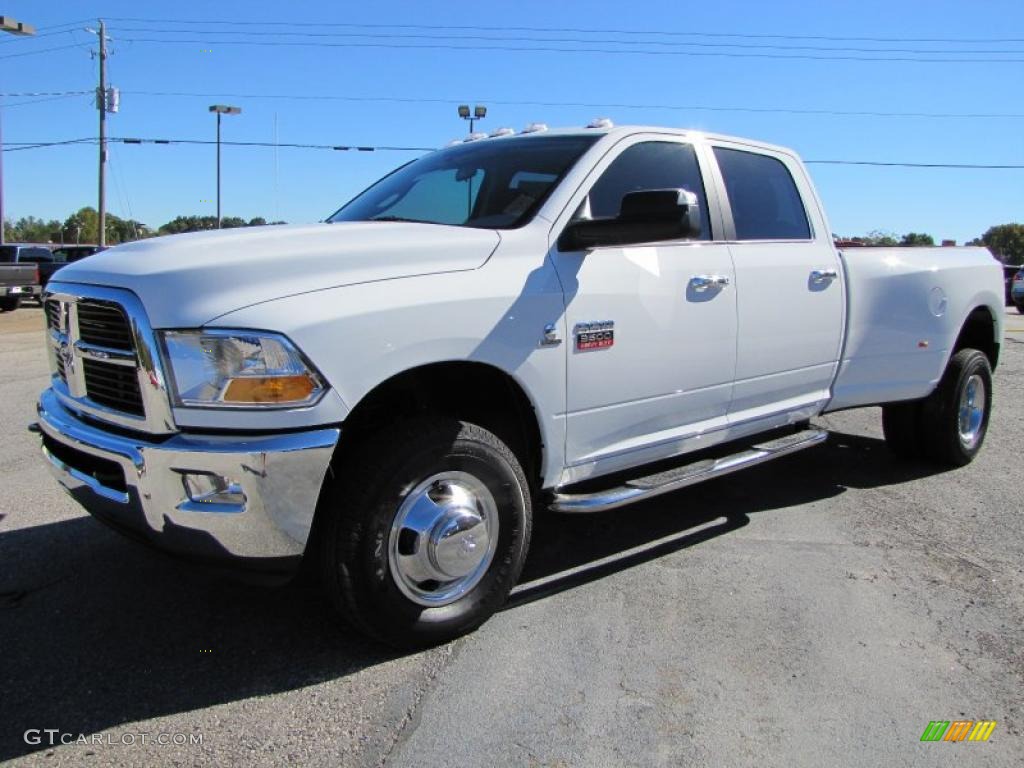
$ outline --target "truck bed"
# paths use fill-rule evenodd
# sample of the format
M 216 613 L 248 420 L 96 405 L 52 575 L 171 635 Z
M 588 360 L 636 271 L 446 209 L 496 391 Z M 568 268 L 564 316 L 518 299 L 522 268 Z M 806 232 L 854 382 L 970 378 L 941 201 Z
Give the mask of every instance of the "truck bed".
M 6 263 L 0 263 L 0 286 L 33 284 L 35 277 L 35 265 L 26 265 Z
M 847 335 L 828 411 L 866 405 L 915 399 L 927 396 L 938 383 L 957 337 L 969 314 L 979 306 L 1002 306 L 1002 267 L 984 247 L 913 247 L 841 249 L 840 256 L 847 275 Z M 998 339 L 1002 337 L 1002 315 L 995 318 Z

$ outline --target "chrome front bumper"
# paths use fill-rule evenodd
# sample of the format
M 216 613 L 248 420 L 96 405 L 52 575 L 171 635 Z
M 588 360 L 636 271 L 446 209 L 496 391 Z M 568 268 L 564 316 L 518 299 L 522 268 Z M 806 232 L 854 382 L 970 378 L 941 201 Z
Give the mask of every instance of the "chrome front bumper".
M 45 390 L 37 407 L 44 455 L 57 481 L 91 514 L 127 534 L 136 535 L 169 552 L 215 563 L 233 563 L 261 568 L 288 569 L 297 564 L 306 547 L 323 479 L 341 430 L 334 427 L 294 433 L 231 436 L 178 434 L 165 438 L 145 438 L 95 427 L 61 404 L 52 389 Z

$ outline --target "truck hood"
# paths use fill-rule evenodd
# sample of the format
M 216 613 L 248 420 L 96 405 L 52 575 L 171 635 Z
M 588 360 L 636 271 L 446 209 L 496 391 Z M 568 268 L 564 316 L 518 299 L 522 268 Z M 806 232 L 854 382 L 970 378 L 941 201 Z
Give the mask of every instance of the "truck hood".
M 56 281 L 125 288 L 135 293 L 143 303 L 154 328 L 201 326 L 228 312 L 273 299 L 330 288 L 382 280 L 475 269 L 484 264 L 501 241 L 497 231 L 462 227 L 398 222 L 349 222 L 330 224 L 252 227 L 184 234 L 126 243 L 60 269 Z

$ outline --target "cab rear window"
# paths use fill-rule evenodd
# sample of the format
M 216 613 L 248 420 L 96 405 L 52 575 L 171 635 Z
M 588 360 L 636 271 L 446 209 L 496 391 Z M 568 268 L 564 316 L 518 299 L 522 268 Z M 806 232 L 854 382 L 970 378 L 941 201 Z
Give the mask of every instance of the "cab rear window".
M 770 156 L 722 147 L 714 147 L 714 153 L 724 180 L 738 240 L 806 240 L 811 238 L 810 228 L 803 202 L 790 172 L 782 162 Z

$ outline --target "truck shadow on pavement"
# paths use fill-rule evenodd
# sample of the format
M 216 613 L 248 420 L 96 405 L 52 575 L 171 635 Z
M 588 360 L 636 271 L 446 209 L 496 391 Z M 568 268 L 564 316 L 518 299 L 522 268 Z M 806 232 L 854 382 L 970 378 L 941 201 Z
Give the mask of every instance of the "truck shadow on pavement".
M 737 530 L 748 524 L 752 513 L 797 506 L 836 497 L 850 488 L 865 489 L 915 480 L 935 473 L 933 466 L 898 461 L 880 439 L 831 431 L 826 445 L 628 507 L 592 515 L 536 514 L 530 557 L 506 610 L 613 574 Z
M 215 578 L 155 555 L 111 532 L 86 516 L 66 521 L 0 533 L 0 724 L 0 762 L 47 748 L 24 743 L 25 730 L 52 728 L 78 735 L 261 695 L 288 691 L 344 677 L 396 658 L 399 654 L 365 640 L 340 626 L 314 588 L 300 585 L 271 589 Z M 510 609 L 747 526 L 753 513 L 827 500 L 851 488 L 867 488 L 912 480 L 930 474 L 928 467 L 896 464 L 880 440 L 834 433 L 825 446 L 629 508 L 592 516 L 537 515 L 530 558 Z

